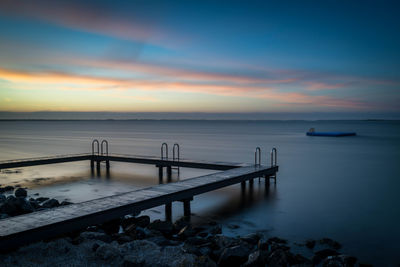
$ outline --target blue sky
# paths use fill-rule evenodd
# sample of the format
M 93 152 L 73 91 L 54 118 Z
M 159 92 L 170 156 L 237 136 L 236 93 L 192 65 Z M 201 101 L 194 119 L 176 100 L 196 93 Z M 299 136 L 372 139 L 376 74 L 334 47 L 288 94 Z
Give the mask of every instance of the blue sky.
M 48 1 L 7 1 L 0 2 L 0 111 L 95 111 L 128 112 L 312 112 L 388 113 L 400 112 L 400 51 L 399 18 L 400 4 L 396 1 Z

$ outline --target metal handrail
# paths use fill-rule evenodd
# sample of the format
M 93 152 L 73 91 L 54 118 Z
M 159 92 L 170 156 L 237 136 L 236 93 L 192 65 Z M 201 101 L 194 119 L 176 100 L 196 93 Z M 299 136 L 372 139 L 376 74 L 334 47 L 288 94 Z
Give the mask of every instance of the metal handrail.
M 180 147 L 178 143 L 175 143 L 173 146 L 173 161 L 175 161 L 179 162 L 180 160 Z M 173 168 L 176 169 L 178 174 L 178 178 L 179 180 L 180 172 L 180 166 L 175 167 Z
M 109 152 L 108 145 L 108 141 L 106 140 L 102 140 L 101 145 L 101 153 L 102 157 L 104 154 L 103 147 L 103 143 L 105 146 L 105 148 L 106 154 L 104 155 L 108 156 Z
M 180 148 L 178 143 L 175 143 L 173 146 L 173 161 L 178 161 L 179 163 L 180 157 Z
M 97 155 L 99 155 L 100 149 L 99 147 L 100 145 L 99 141 L 96 139 L 95 138 L 92 142 L 92 155 L 96 155 L 94 154 L 97 153 Z M 95 144 L 97 144 L 97 151 L 96 153 L 95 150 Z
M 276 148 L 272 148 L 271 153 L 270 151 L 271 159 L 271 167 L 273 167 L 277 166 L 277 150 Z
M 260 147 L 256 147 L 255 156 L 255 165 L 261 165 L 261 151 Z
M 161 159 L 164 159 L 164 146 L 165 148 L 165 159 L 168 159 L 168 147 L 167 143 L 162 143 L 161 150 Z

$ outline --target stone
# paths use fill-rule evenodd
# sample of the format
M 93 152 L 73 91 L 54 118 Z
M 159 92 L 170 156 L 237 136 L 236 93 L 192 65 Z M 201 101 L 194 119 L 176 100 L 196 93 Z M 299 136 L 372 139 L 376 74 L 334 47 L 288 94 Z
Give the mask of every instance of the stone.
M 60 206 L 60 204 L 58 200 L 54 199 L 50 199 L 46 200 L 45 202 L 43 202 L 41 206 L 44 208 L 52 208 Z
M 184 240 L 188 238 L 193 236 L 195 233 L 195 232 L 190 225 L 187 225 L 181 229 L 178 233 L 177 235 L 179 239 Z
M 193 236 L 195 237 L 190 237 L 184 242 L 188 244 L 197 246 L 206 244 L 207 243 L 211 243 L 208 240 L 197 236 Z
M 0 219 L 5 219 L 10 217 L 10 216 L 4 213 L 0 213 Z
M 256 233 L 252 233 L 252 234 L 247 235 L 240 238 L 243 241 L 248 243 L 252 245 L 257 245 L 259 240 L 260 240 L 261 236 L 260 235 Z
M 114 246 L 110 244 L 103 244 L 98 247 L 95 252 L 95 255 L 103 260 L 108 261 L 114 260 L 115 259 L 121 257 L 121 253 L 120 253 L 119 249 Z
M 124 267 L 142 267 L 146 266 L 144 260 L 140 261 L 138 261 L 138 258 L 133 255 L 128 255 L 124 257 L 122 265 Z
M 64 206 L 74 204 L 72 202 L 66 201 L 65 200 L 61 202 L 60 205 L 60 206 Z
M 171 222 L 167 221 L 156 220 L 154 221 L 148 225 L 148 228 L 151 230 L 156 230 L 161 232 L 162 234 L 167 235 L 167 236 L 172 235 L 174 228 Z
M 124 229 L 128 226 L 132 225 L 133 224 L 140 227 L 144 228 L 148 226 L 150 223 L 150 217 L 148 216 L 142 216 L 138 217 L 130 217 L 122 219 L 121 224 Z
M 47 197 L 38 197 L 40 198 L 36 198 L 36 201 L 41 202 L 43 202 L 50 199 Z
M 341 248 L 341 244 L 338 242 L 329 238 L 324 238 L 319 241 L 319 243 L 322 245 L 326 245 L 336 250 L 340 249 Z
M 265 266 L 266 258 L 266 252 L 258 250 L 254 252 L 249 254 L 248 259 L 242 266 L 244 267 L 257 266 Z
M 214 242 L 218 248 L 223 249 L 229 247 L 236 246 L 240 244 L 240 239 L 235 238 L 231 237 L 224 236 L 222 235 L 218 235 L 220 236 L 215 236 L 214 241 Z
M 271 243 L 282 244 L 287 244 L 287 240 L 276 237 L 273 237 L 268 239 L 268 243 L 273 244 Z
M 26 190 L 22 188 L 19 188 L 15 190 L 14 195 L 17 197 L 27 197 L 27 190 Z
M 218 266 L 236 266 L 240 265 L 244 263 L 248 260 L 248 257 L 251 252 L 251 248 L 246 244 L 245 245 L 244 243 L 239 245 L 231 247 L 225 248 L 220 257 L 218 261 Z
M 211 258 L 206 255 L 202 255 L 204 256 L 199 256 L 196 260 L 194 264 L 195 267 L 217 267 L 217 265 Z
M 22 198 L 17 198 L 11 195 L 7 197 L 6 202 L 5 202 L 1 205 L 0 210 L 1 213 L 5 213 L 11 216 L 14 216 L 32 212 L 34 211 L 34 209 L 26 199 Z
M 14 191 L 14 187 L 12 186 L 6 186 L 3 188 L 4 192 Z
M 120 225 L 121 221 L 120 219 L 113 219 L 115 220 L 111 220 L 100 225 L 100 228 L 104 230 L 107 234 L 112 235 L 110 234 L 118 233 L 120 229 Z
M 190 226 L 191 229 L 191 225 L 190 222 L 187 218 L 183 217 L 175 221 L 174 226 L 173 224 L 175 231 L 176 229 L 176 233 L 177 232 L 181 231 L 184 228 Z
M 5 202 L 7 198 L 5 198 L 7 197 L 2 194 L 0 194 L 0 204 Z
M 316 252 L 312 260 L 313 262 L 313 264 L 319 264 L 321 261 L 330 256 L 337 256 L 339 253 L 337 251 L 330 249 L 324 249 Z
M 329 256 L 323 261 L 322 266 L 325 267 L 348 267 L 352 267 L 356 265 L 357 259 L 354 257 L 353 257 L 346 255 L 339 255 L 335 256 Z
M 316 243 L 316 241 L 311 239 L 307 240 L 306 239 L 305 245 L 307 248 L 312 249 L 315 247 Z
M 88 240 L 98 240 L 102 241 L 106 243 L 110 243 L 113 241 L 112 237 L 104 233 L 96 232 L 83 232 L 80 234 L 80 238 Z
M 289 266 L 289 261 L 288 256 L 286 251 L 281 249 L 277 249 L 270 254 L 267 260 L 268 264 L 268 266 L 273 267 Z

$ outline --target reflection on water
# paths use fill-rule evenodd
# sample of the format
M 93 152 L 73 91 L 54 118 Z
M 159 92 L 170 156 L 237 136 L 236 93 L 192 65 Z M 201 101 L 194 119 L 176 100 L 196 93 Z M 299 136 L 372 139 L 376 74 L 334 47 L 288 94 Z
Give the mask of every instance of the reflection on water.
M 65 154 L 90 153 L 92 139 L 107 139 L 110 143 L 110 153 L 145 155 L 159 155 L 162 142 L 170 144 L 179 143 L 182 158 L 216 161 L 254 162 L 254 150 L 259 145 L 262 149 L 262 161 L 266 165 L 270 149 L 277 146 L 279 170 L 276 187 L 272 181 L 269 189 L 265 190 L 264 180 L 255 179 L 252 192 L 247 184 L 244 195 L 240 184 L 197 196 L 192 203 L 193 220 L 217 219 L 225 225 L 224 232 L 232 235 L 257 231 L 267 231 L 272 235 L 300 241 L 310 238 L 332 237 L 343 244 L 345 253 L 359 256 L 362 260 L 380 265 L 384 263 L 399 263 L 400 216 L 398 188 L 400 184 L 400 122 L 391 121 L 179 121 L 30 121 L 10 122 L 0 121 L 0 160 Z M 103 165 L 100 175 L 90 173 L 89 161 L 23 168 L 18 172 L 0 172 L 0 181 L 1 186 L 9 184 L 29 187 L 31 194 L 38 193 L 43 196 L 55 197 L 60 200 L 67 199 L 78 202 L 151 186 L 158 185 L 158 169 L 153 166 L 112 162 L 109 175 Z M 320 131 L 355 131 L 359 136 L 346 138 L 322 138 L 305 136 L 305 132 L 312 127 Z M 215 172 L 205 170 L 181 169 L 181 178 L 185 179 Z M 164 206 L 146 212 L 154 218 L 164 218 Z M 175 218 L 183 214 L 182 203 L 173 203 L 173 214 Z M 234 224 L 240 227 L 227 227 Z M 177 179 L 175 172 L 172 180 Z

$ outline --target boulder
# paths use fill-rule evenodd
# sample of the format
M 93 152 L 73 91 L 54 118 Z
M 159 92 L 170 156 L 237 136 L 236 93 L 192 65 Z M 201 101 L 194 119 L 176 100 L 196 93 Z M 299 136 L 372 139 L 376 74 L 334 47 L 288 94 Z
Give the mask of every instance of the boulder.
M 251 247 L 247 245 L 249 244 L 242 243 L 242 244 L 236 246 L 225 248 L 220 257 L 218 261 L 218 265 L 221 266 L 238 266 L 244 263 L 248 260 L 248 257 L 251 252 Z
M 326 245 L 332 248 L 333 249 L 337 250 L 341 248 L 341 244 L 338 242 L 329 238 L 324 238 L 319 241 L 319 243 L 322 245 Z
M 312 249 L 315 247 L 316 243 L 316 241 L 311 239 L 307 240 L 306 239 L 305 245 L 307 248 Z
M 14 191 L 14 187 L 12 186 L 6 186 L 3 188 L 4 192 Z
M 65 200 L 61 202 L 60 205 L 60 206 L 64 206 L 74 204 L 72 202 L 66 201 Z
M 205 255 L 201 256 L 199 256 L 196 260 L 194 266 L 197 267 L 217 267 L 217 264 L 209 257 Z
M 173 233 L 174 228 L 172 223 L 168 221 L 155 220 L 147 226 L 151 230 L 155 230 L 159 231 L 163 234 L 167 236 L 172 235 Z
M 17 198 L 13 196 L 8 196 L 5 202 L 1 205 L 0 210 L 1 213 L 5 213 L 11 216 L 14 216 L 26 213 L 29 213 L 34 211 L 34 209 L 26 199 L 22 198 Z
M 106 243 L 110 243 L 113 241 L 112 237 L 104 233 L 96 232 L 83 232 L 80 234 L 80 238 L 81 238 L 84 240 L 98 240 L 102 241 Z
M 121 224 L 124 229 L 129 226 L 133 224 L 140 227 L 144 228 L 148 226 L 150 223 L 150 217 L 148 216 L 141 216 L 139 217 L 130 217 L 122 219 Z
M 110 244 L 103 244 L 98 247 L 95 252 L 95 255 L 101 259 L 106 261 L 110 261 L 115 259 L 121 257 L 121 254 L 118 248 Z
M 253 245 L 257 245 L 259 240 L 260 240 L 261 236 L 260 235 L 256 233 L 252 233 L 252 234 L 247 235 L 240 238 L 243 241 L 248 243 L 249 244 Z
M 330 249 L 324 249 L 316 252 L 312 260 L 315 265 L 319 264 L 321 261 L 330 256 L 337 256 L 339 253 L 337 251 Z
M 192 237 L 189 237 L 185 242 L 185 243 L 196 246 L 204 245 L 204 244 L 208 243 L 212 244 L 208 241 L 209 240 L 196 236 Z
M 40 198 L 36 198 L 36 201 L 41 203 L 42 202 L 47 201 L 45 200 L 49 200 L 49 198 L 47 197 L 38 197 Z
M 5 202 L 6 201 L 6 197 L 2 194 L 0 194 L 0 204 Z
M 179 239 L 184 240 L 188 238 L 193 236 L 195 233 L 196 232 L 192 229 L 191 225 L 187 225 L 181 229 L 178 233 L 177 235 Z
M 276 267 L 289 266 L 289 258 L 287 254 L 287 251 L 281 249 L 277 249 L 270 254 L 267 260 L 268 264 L 268 266 L 272 267 Z
M 120 219 L 113 219 L 115 220 L 111 220 L 100 225 L 100 228 L 106 232 L 106 233 L 110 235 L 116 233 L 118 233 L 120 229 L 120 225 L 121 221 Z
M 248 259 L 242 266 L 246 267 L 255 266 L 265 266 L 266 258 L 267 256 L 265 251 L 262 251 L 258 250 L 254 252 L 250 254 L 249 253 Z
M 50 199 L 46 200 L 45 202 L 43 202 L 41 206 L 44 208 L 52 208 L 60 206 L 60 204 L 58 200 L 54 199 Z
M 342 267 L 352 267 L 356 265 L 357 259 L 354 257 L 353 257 L 346 255 L 339 255 L 335 256 L 329 256 L 323 261 L 322 266 L 325 267 L 334 267 L 338 266 Z
M 14 195 L 17 197 L 27 197 L 27 190 L 26 190 L 22 188 L 19 188 L 15 190 Z

